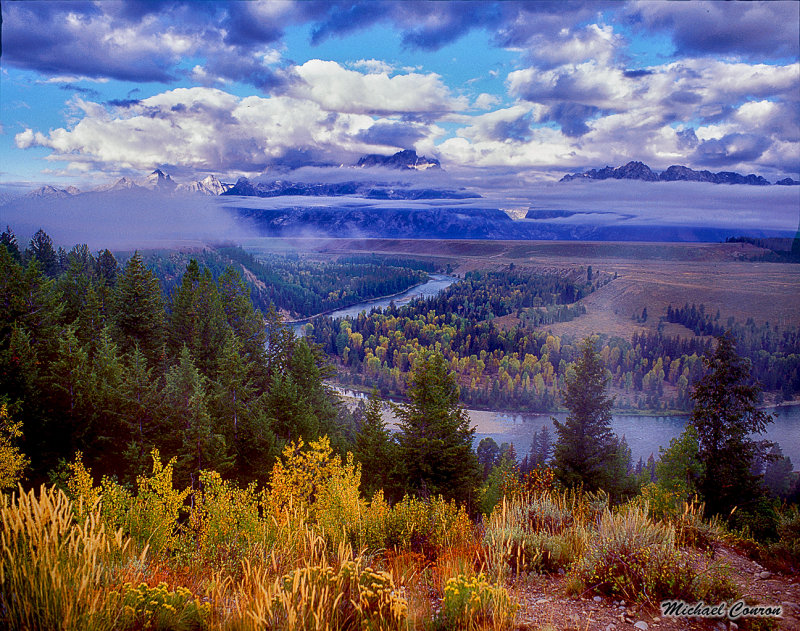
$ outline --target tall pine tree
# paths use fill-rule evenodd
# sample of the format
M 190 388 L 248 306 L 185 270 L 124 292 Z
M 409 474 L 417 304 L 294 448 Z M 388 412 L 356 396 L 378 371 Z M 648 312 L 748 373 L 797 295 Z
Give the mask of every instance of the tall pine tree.
M 475 428 L 470 427 L 468 414 L 459 404 L 459 388 L 455 378 L 448 370 L 448 364 L 440 352 L 430 352 L 418 359 L 410 378 L 407 393 L 408 403 L 393 406 L 398 422 L 399 460 L 403 469 L 403 478 L 406 491 L 423 495 L 439 495 L 471 505 L 475 502 L 480 473 L 477 457 L 471 446 Z
M 562 393 L 564 403 L 569 412 L 564 423 L 554 419 L 558 440 L 555 446 L 553 462 L 557 478 L 565 485 L 571 487 L 581 485 L 589 491 L 607 487 L 610 473 L 614 465 L 615 447 L 614 437 L 610 426 L 613 401 L 606 394 L 608 379 L 605 366 L 596 350 L 593 339 L 586 339 L 583 343 L 580 356 L 575 363 L 574 372 L 568 373 L 565 387 Z
M 737 354 L 733 337 L 728 333 L 718 339 L 715 351 L 703 359 L 708 372 L 695 385 L 691 396 L 695 404 L 690 419 L 691 425 L 696 429 L 699 446 L 699 455 L 703 468 L 698 485 L 709 513 L 728 515 L 735 506 L 744 511 L 753 510 L 763 497 L 764 491 L 761 477 L 757 472 L 759 459 L 770 460 L 763 452 L 765 446 L 751 439 L 749 435 L 763 432 L 773 418 L 758 408 L 760 388 L 750 377 L 750 362 Z

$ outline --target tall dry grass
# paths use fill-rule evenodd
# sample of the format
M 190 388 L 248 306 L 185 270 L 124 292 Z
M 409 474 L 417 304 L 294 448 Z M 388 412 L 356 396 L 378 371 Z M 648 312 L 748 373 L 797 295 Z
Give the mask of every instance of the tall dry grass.
M 79 523 L 75 518 L 75 507 L 62 490 L 42 488 L 33 490 L 0 495 L 0 623 L 8 629 L 47 630 L 57 629 L 83 631 L 113 627 L 113 620 L 104 619 L 105 590 L 116 566 L 127 560 L 130 540 L 123 536 L 122 531 L 110 532 L 102 522 L 98 505 L 79 511 L 84 516 Z

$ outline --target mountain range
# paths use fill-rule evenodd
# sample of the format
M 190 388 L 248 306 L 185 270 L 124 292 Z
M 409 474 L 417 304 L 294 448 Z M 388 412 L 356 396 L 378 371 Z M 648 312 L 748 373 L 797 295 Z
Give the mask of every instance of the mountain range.
M 405 200 L 430 199 L 461 199 L 481 196 L 461 191 L 402 188 L 402 184 L 363 182 L 356 181 L 332 184 L 295 182 L 280 180 L 252 183 L 246 178 L 240 178 L 235 185 L 221 182 L 215 175 L 209 175 L 201 180 L 189 183 L 177 183 L 170 175 L 157 168 L 142 180 L 136 181 L 128 177 L 123 177 L 113 183 L 83 192 L 72 185 L 64 189 L 48 185 L 26 194 L 26 198 L 66 198 L 86 192 L 112 192 L 142 189 L 164 193 L 185 193 L 215 196 L 226 194 L 247 196 L 272 197 L 293 195 L 306 196 L 335 196 L 354 195 L 372 199 Z M 364 156 L 353 166 L 359 168 L 382 168 L 398 170 L 416 170 L 441 169 L 439 161 L 425 156 L 418 156 L 414 150 L 404 150 L 390 156 L 372 154 Z
M 378 184 L 374 182 L 365 182 L 351 181 L 336 183 L 309 183 L 278 180 L 270 182 L 252 182 L 246 178 L 240 178 L 237 183 L 223 194 L 230 195 L 265 197 L 298 196 L 330 197 L 355 196 L 370 199 L 395 200 L 452 199 L 477 198 L 481 196 L 471 192 L 426 188 L 404 188 L 402 184 Z
M 697 171 L 683 165 L 674 165 L 659 174 L 655 173 L 648 165 L 637 161 L 631 161 L 625 165 L 615 168 L 608 165 L 602 169 L 593 169 L 580 173 L 565 175 L 559 182 L 567 182 L 579 180 L 596 180 L 617 179 L 638 180 L 652 182 L 663 181 L 683 181 L 704 182 L 718 184 L 739 184 L 759 186 L 766 186 L 771 184 L 768 180 L 755 174 L 743 175 L 733 172 L 723 172 L 713 173 L 707 170 Z M 800 185 L 800 183 L 790 178 L 785 178 L 776 182 L 775 185 Z

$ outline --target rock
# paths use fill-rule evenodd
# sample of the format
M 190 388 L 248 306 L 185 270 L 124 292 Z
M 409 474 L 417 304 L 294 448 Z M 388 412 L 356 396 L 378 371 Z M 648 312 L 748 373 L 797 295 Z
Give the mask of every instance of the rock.
M 593 601 L 598 603 L 602 602 L 602 598 L 599 596 L 594 596 L 593 599 Z
M 645 621 L 639 620 L 633 625 L 636 629 L 640 629 L 642 631 L 647 631 L 648 629 L 648 625 Z
M 737 624 L 734 622 L 730 622 L 729 625 L 729 629 L 732 631 L 737 631 L 739 628 L 738 624 Z
M 759 578 L 764 579 L 768 579 L 771 577 L 771 573 L 767 571 L 764 571 L 759 574 Z

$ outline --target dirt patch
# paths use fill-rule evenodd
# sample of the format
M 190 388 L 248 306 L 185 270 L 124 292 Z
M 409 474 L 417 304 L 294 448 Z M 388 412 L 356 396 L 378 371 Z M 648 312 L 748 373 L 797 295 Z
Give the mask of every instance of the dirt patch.
M 657 607 L 624 603 L 603 596 L 595 600 L 594 593 L 572 598 L 565 593 L 565 575 L 550 576 L 537 576 L 515 586 L 515 593 L 521 605 L 516 629 L 533 631 L 549 627 L 561 631 L 616 631 L 635 630 L 634 623 L 644 621 L 649 630 L 669 631 L 718 629 L 724 620 L 723 629 L 732 629 L 727 619 L 710 619 L 665 617 Z M 783 610 L 782 618 L 774 618 L 778 629 L 795 631 L 800 629 L 800 583 L 799 577 L 768 573 L 764 568 L 727 546 L 720 546 L 715 553 L 715 560 L 728 567 L 730 576 L 738 587 L 740 593 L 749 603 L 767 606 L 781 606 Z M 745 624 L 739 620 L 739 629 Z

